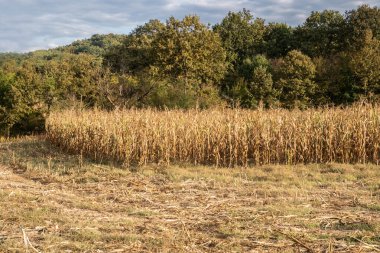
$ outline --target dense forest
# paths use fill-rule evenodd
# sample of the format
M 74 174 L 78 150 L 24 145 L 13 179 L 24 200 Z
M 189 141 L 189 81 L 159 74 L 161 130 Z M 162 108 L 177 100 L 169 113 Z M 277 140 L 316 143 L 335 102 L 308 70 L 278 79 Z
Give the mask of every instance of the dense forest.
M 106 109 L 127 108 L 200 108 L 219 107 L 266 108 L 297 108 L 302 109 L 310 107 L 350 104 L 361 99 L 375 101 L 380 95 L 380 8 L 363 5 L 342 14 L 335 10 L 313 11 L 301 26 L 292 27 L 284 23 L 267 23 L 261 18 L 253 17 L 250 11 L 229 12 L 225 18 L 213 26 L 203 24 L 198 16 L 187 16 L 181 20 L 171 17 L 164 23 L 158 20 L 152 20 L 138 27 L 127 35 L 94 35 L 88 39 L 77 41 L 67 46 L 21 54 L 17 53 L 0 53 L 0 135 L 18 134 L 22 132 L 43 131 L 45 117 L 52 111 L 73 107 Z

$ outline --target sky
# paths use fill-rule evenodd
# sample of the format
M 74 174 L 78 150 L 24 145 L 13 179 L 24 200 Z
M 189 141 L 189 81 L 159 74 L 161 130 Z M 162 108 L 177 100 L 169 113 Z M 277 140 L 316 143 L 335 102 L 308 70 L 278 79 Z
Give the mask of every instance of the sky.
M 181 18 L 189 14 L 199 15 L 204 23 L 212 25 L 221 21 L 229 11 L 238 11 L 245 8 L 251 11 L 254 16 L 262 18 L 269 22 L 284 22 L 293 26 L 301 24 L 313 10 L 318 11 L 326 9 L 342 11 L 354 9 L 361 4 L 368 4 L 372 6 L 380 6 L 380 0 L 355 1 L 343 0 L 314 0 L 308 1 L 298 0 L 200 0 L 196 1 L 186 0 L 141 0 L 137 1 L 119 0 L 0 0 L 0 52 L 26 52 L 41 49 L 46 49 L 68 44 L 78 39 L 88 38 L 95 34 L 106 34 L 110 33 L 127 34 L 139 25 L 143 24 L 151 19 L 157 19 L 164 21 L 171 16 Z

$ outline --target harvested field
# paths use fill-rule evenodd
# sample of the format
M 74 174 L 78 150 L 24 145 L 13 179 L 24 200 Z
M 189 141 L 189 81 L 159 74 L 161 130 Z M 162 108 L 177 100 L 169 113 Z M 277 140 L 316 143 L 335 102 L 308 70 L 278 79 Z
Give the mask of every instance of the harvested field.
M 373 165 L 349 165 L 333 164 L 285 166 L 269 165 L 250 168 L 218 169 L 196 166 L 175 166 L 157 165 L 143 166 L 133 171 L 122 169 L 118 165 L 95 163 L 78 155 L 68 155 L 54 148 L 42 136 L 0 143 L 0 252 L 25 252 L 24 238 L 28 238 L 29 252 L 34 252 L 30 245 L 40 252 L 376 252 L 380 251 L 380 167 Z
M 229 167 L 271 164 L 328 163 L 380 163 L 380 106 L 364 105 L 359 104 L 348 108 L 310 109 L 305 111 L 271 110 L 236 110 L 176 111 L 132 110 L 107 112 L 99 111 L 68 111 L 51 114 L 47 122 L 47 136 L 50 142 L 73 153 L 81 154 L 99 161 L 112 160 L 127 166 L 145 166 L 152 163 L 157 163 L 166 165 L 183 163 L 197 165 L 209 165 L 221 167 Z

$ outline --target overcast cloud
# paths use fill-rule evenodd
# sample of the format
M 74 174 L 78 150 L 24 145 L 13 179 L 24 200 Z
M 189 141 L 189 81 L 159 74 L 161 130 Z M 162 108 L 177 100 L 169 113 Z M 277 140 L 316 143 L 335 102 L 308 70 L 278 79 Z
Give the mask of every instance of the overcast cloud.
M 68 44 L 77 39 L 88 38 L 93 34 L 118 33 L 128 34 L 135 27 L 144 23 L 151 19 L 158 19 L 165 21 L 170 15 L 180 18 L 188 14 L 196 14 L 200 16 L 203 22 L 213 24 L 218 22 L 230 11 L 236 11 L 245 8 L 251 10 L 255 17 L 263 18 L 268 22 L 278 21 L 287 23 L 291 25 L 297 25 L 302 23 L 312 10 L 334 9 L 342 12 L 356 8 L 359 4 L 367 4 L 374 6 L 379 4 L 379 0 L 357 1 L 333 0 L 315 0 L 307 1 L 285 0 L 202 0 L 195 1 L 187 0 L 143 0 L 137 1 L 113 0 L 0 0 L 0 52 L 14 51 L 23 52 L 39 49 L 45 49 L 62 45 Z

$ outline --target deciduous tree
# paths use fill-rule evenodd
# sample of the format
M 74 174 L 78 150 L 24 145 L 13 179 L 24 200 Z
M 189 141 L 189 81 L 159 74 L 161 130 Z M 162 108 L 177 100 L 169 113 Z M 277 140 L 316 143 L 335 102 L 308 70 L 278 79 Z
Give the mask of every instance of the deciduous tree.
M 280 79 L 278 81 L 278 85 L 281 89 L 281 93 L 280 98 L 283 106 L 287 108 L 304 108 L 311 104 L 311 100 L 313 99 L 313 95 L 315 91 L 316 85 L 313 79 L 314 79 L 316 72 L 315 66 L 310 58 L 299 51 L 294 50 L 289 52 L 280 65 L 279 72 Z

